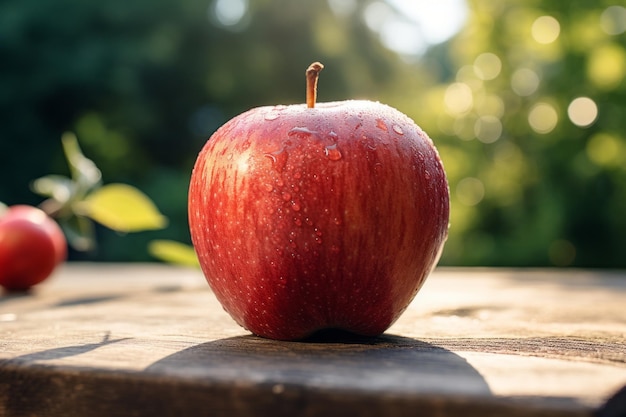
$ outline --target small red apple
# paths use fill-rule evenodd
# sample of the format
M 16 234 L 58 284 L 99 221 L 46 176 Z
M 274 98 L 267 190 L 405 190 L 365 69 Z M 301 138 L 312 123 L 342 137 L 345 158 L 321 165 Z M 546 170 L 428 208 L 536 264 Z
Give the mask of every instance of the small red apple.
M 0 218 L 0 285 L 8 290 L 26 290 L 46 279 L 53 271 L 58 264 L 64 261 L 67 255 L 67 245 L 65 237 L 59 225 L 43 211 L 35 207 L 24 205 L 17 205 L 8 208 L 4 216 Z
M 255 108 L 232 119 L 214 133 L 199 154 L 191 178 L 189 193 L 189 219 L 191 235 L 202 269 L 217 298 L 235 321 L 256 335 L 281 340 L 302 339 L 321 329 L 338 329 L 369 336 L 381 334 L 400 316 L 414 297 L 437 262 L 447 236 L 449 213 L 449 192 L 443 165 L 431 140 L 411 119 L 393 108 L 372 101 L 347 101 L 315 104 L 315 90 L 321 65 L 315 62 L 307 71 L 307 105 L 298 105 Z

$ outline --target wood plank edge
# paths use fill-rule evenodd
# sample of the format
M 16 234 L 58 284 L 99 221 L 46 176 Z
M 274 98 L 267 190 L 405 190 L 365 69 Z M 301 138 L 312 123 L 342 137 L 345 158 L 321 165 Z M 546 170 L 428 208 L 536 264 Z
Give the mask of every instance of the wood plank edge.
M 225 381 L 202 379 L 182 379 L 136 372 L 120 372 L 67 367 L 53 367 L 41 365 L 27 366 L 0 361 L 0 416 L 45 415 L 51 417 L 75 417 L 146 416 L 179 417 L 183 415 L 226 417 L 269 416 L 319 416 L 348 415 L 370 416 L 391 415 L 396 416 L 435 415 L 445 417 L 486 417 L 506 415 L 512 417 L 591 417 L 595 413 L 591 407 L 571 398 L 527 397 L 466 396 L 447 394 L 376 392 L 331 389 L 320 387 L 282 384 L 278 381 L 265 381 L 258 383 L 247 381 Z

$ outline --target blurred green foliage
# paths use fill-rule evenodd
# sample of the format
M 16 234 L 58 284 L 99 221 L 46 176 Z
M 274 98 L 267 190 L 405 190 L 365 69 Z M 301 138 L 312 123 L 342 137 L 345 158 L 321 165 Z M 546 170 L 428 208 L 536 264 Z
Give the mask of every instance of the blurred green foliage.
M 626 73 L 626 9 L 610 1 L 519 1 L 493 2 L 473 0 L 468 25 L 447 47 L 456 73 L 454 79 L 428 93 L 430 103 L 444 102 L 445 111 L 416 116 L 434 130 L 440 127 L 441 153 L 450 175 L 453 200 L 452 236 L 446 259 L 452 263 L 504 265 L 567 265 L 605 267 L 625 267 L 626 239 L 626 85 L 623 78 Z
M 72 132 L 65 132 L 61 139 L 65 156 L 67 160 L 70 176 L 54 174 L 35 179 L 31 184 L 31 190 L 45 198 L 38 206 L 60 225 L 65 235 L 70 248 L 80 251 L 94 251 L 97 247 L 96 223 L 115 231 L 122 233 L 137 232 L 163 229 L 167 224 L 167 220 L 149 198 L 137 188 L 127 184 L 117 183 L 103 184 L 101 172 L 95 163 L 83 154 L 76 137 Z
M 129 183 L 144 191 L 170 221 L 165 230 L 123 236 L 98 228 L 98 251 L 87 256 L 93 260 L 140 261 L 151 259 L 145 247 L 155 238 L 189 242 L 186 213 L 188 179 L 197 153 L 213 131 L 232 116 L 257 105 L 304 102 L 304 70 L 315 59 L 326 64 L 320 82 L 319 101 L 366 98 L 387 103 L 408 114 L 428 132 L 438 146 L 449 177 L 452 200 L 450 236 L 441 263 L 449 265 L 482 265 L 626 267 L 626 83 L 625 9 L 612 1 L 468 0 L 469 14 L 465 27 L 451 40 L 431 48 L 423 56 L 401 56 L 385 47 L 361 16 L 377 0 L 349 1 L 336 1 L 306 0 L 240 0 L 230 3 L 243 8 L 244 15 L 232 17 L 218 7 L 224 0 L 149 0 L 94 2 L 26 0 L 0 3 L 0 200 L 8 204 L 41 202 L 28 188 L 33 179 L 49 174 L 67 174 L 60 138 L 65 130 L 75 131 L 85 154 L 98 164 L 106 181 Z

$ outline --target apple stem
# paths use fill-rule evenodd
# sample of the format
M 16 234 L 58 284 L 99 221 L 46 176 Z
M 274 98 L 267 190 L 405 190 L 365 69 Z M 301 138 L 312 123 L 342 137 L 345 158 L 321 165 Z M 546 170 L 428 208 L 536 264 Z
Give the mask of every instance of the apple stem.
M 319 75 L 320 71 L 325 67 L 319 62 L 314 62 L 307 68 L 306 73 L 306 102 L 308 108 L 314 108 L 316 103 L 317 95 L 317 87 Z

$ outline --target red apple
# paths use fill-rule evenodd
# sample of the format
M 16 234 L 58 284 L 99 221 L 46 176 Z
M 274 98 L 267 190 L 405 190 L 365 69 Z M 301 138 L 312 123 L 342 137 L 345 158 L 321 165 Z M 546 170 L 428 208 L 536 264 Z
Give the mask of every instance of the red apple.
M 213 134 L 199 154 L 192 174 L 189 192 L 189 217 L 191 236 L 203 271 L 217 298 L 236 322 L 256 335 L 281 340 L 302 339 L 321 329 L 338 329 L 369 336 L 381 334 L 400 316 L 414 297 L 437 262 L 447 236 L 449 213 L 449 191 L 442 163 L 432 141 L 413 121 L 396 109 L 372 101 L 347 101 L 316 104 L 314 91 L 320 66 L 316 62 L 308 70 L 307 104 L 254 108 L 230 120 Z
M 25 290 L 45 280 L 53 271 L 58 264 L 65 260 L 67 253 L 67 244 L 64 234 L 56 222 L 40 209 L 25 205 L 17 205 L 8 208 L 5 214 L 0 220 L 0 285 L 9 290 Z

